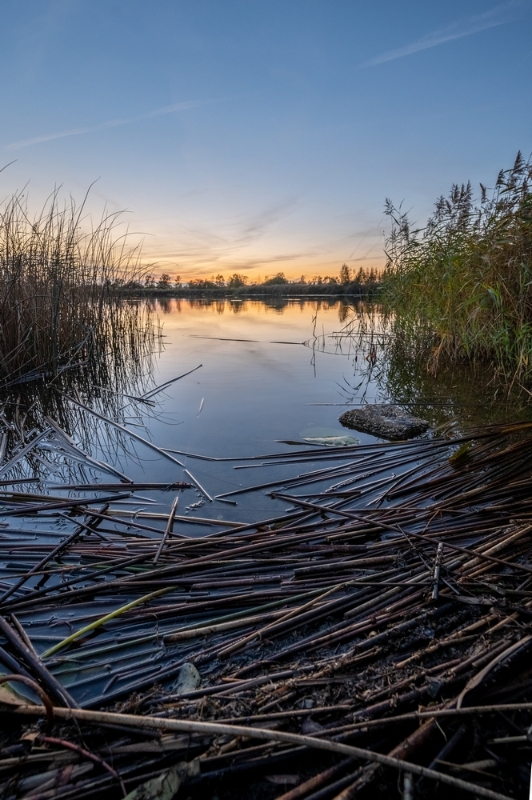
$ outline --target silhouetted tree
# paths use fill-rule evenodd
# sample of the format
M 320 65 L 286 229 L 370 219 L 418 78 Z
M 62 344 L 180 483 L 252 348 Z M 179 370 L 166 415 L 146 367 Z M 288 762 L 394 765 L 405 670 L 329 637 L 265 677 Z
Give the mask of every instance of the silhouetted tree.
M 287 284 L 288 281 L 283 272 L 278 272 L 274 277 L 270 278 L 264 282 L 264 285 L 280 285 Z
M 340 283 L 345 284 L 349 283 L 351 280 L 351 273 L 350 269 L 347 264 L 344 263 L 340 270 Z
M 227 284 L 229 288 L 233 289 L 243 287 L 248 281 L 248 277 L 235 273 L 230 278 Z

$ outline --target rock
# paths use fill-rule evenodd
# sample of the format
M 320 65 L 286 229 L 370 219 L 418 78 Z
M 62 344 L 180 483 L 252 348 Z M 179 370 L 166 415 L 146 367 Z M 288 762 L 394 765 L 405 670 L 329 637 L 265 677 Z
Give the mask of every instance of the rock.
M 185 694 L 193 691 L 198 688 L 201 682 L 201 678 L 199 673 L 194 665 L 186 661 L 180 669 L 175 687 L 175 692 L 178 694 Z
M 430 426 L 428 422 L 422 419 L 412 416 L 396 405 L 376 404 L 346 411 L 339 418 L 340 423 L 346 427 L 371 434 L 380 438 L 391 440 L 399 440 L 413 438 L 425 432 Z

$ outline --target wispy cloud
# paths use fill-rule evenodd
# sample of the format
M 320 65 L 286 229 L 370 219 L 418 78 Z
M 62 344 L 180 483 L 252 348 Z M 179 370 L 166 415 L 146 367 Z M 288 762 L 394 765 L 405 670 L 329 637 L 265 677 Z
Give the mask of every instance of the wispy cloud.
M 128 125 L 137 122 L 186 110 L 199 107 L 210 104 L 217 101 L 207 100 L 198 100 L 194 101 L 186 101 L 159 108 L 138 116 L 110 120 L 91 126 L 74 128 L 66 130 L 34 137 L 7 144 L 6 149 L 11 150 L 21 149 L 49 141 L 62 138 L 101 131 L 115 127 Z
M 272 230 L 278 222 L 285 220 L 298 204 L 298 197 L 290 196 L 278 200 L 252 214 L 239 215 L 207 228 L 203 226 L 181 226 L 177 228 L 173 220 L 170 229 L 159 235 L 157 241 L 148 242 L 143 252 L 149 259 L 151 252 L 157 260 L 172 261 L 180 264 L 182 269 L 193 268 L 197 275 L 212 274 L 213 269 L 224 270 L 235 269 L 240 271 L 279 262 L 289 261 L 309 255 L 306 253 L 291 254 L 283 252 L 272 255 L 257 255 L 257 250 L 271 252 L 273 242 L 277 241 Z M 177 236 L 180 243 L 178 249 L 172 244 L 161 247 L 161 239 L 174 242 Z
M 421 38 L 400 48 L 389 50 L 361 64 L 360 67 L 366 68 L 375 66 L 444 44 L 451 41 L 473 35 L 487 29 L 499 26 L 514 21 L 523 13 L 524 7 L 531 4 L 522 0 L 509 0 L 511 1 L 496 6 L 490 10 L 453 23 L 445 27 L 427 34 Z

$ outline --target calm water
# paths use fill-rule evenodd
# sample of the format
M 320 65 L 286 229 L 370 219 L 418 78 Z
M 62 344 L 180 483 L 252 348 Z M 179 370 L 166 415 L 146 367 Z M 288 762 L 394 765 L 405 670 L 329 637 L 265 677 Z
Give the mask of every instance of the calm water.
M 254 468 L 235 469 L 233 463 L 196 460 L 193 454 L 215 457 L 244 457 L 291 450 L 282 440 L 297 442 L 310 437 L 353 435 L 362 443 L 377 441 L 372 436 L 344 429 L 337 420 L 348 402 L 357 404 L 402 399 L 408 408 L 436 425 L 457 415 L 464 424 L 517 417 L 515 408 L 494 403 L 488 389 L 475 387 L 471 374 L 446 375 L 435 381 L 403 364 L 393 367 L 367 361 L 368 341 L 361 352 L 354 337 L 340 340 L 336 337 L 354 308 L 338 300 L 283 301 L 278 307 L 258 301 L 228 301 L 203 302 L 173 299 L 155 302 L 154 311 L 162 325 L 164 346 L 154 363 L 153 383 L 159 385 L 201 365 L 196 371 L 174 383 L 158 396 L 158 412 L 125 420 L 131 429 L 160 446 L 182 452 L 178 456 L 211 496 L 293 473 L 294 467 L 284 467 L 284 472 Z M 165 482 L 183 480 L 183 470 L 142 445 L 111 434 L 110 443 L 100 451 L 93 445 L 92 454 L 114 463 L 134 480 Z M 263 493 L 238 496 L 238 508 L 219 502 L 189 512 L 220 519 L 239 521 L 267 517 L 283 509 Z M 180 513 L 197 501 L 201 502 L 201 494 L 188 492 L 181 498 Z M 168 493 L 151 494 L 165 511 L 170 501 Z M 104 442 L 105 436 L 95 436 L 92 441 Z
M 204 498 L 292 476 L 301 468 L 292 464 L 261 466 L 260 460 L 254 463 L 201 460 L 197 456 L 240 459 L 300 449 L 326 437 L 352 437 L 350 443 L 375 443 L 375 437 L 343 428 L 337 419 L 348 405 L 392 401 L 402 403 L 409 411 L 427 419 L 433 427 L 456 417 L 460 426 L 527 417 L 530 409 L 500 402 L 481 373 L 475 378 L 469 371 L 439 375 L 437 381 L 405 360 L 386 358 L 386 347 L 372 339 L 369 327 L 361 336 L 338 336 L 358 310 L 355 306 L 329 299 L 273 302 L 220 300 L 213 302 L 170 299 L 152 302 L 152 317 L 160 322 L 163 346 L 158 354 L 121 370 L 131 374 L 96 390 L 87 383 L 78 386 L 75 372 L 65 392 L 83 398 L 88 406 L 162 448 L 176 450 L 177 464 L 67 400 L 52 392 L 55 406 L 46 412 L 68 431 L 83 451 L 114 466 L 137 483 L 190 481 L 183 468 L 187 468 L 206 491 L 188 490 L 180 496 L 179 515 L 201 516 L 220 521 L 249 522 L 283 513 L 287 504 L 272 500 L 266 489 L 238 496 L 236 506 L 220 501 L 206 502 Z M 38 454 L 23 474 L 42 474 L 42 484 L 33 484 L 35 491 L 61 492 L 61 485 L 76 483 L 105 483 L 117 477 L 54 452 L 52 443 L 47 468 L 39 467 Z M 173 501 L 173 491 L 137 492 L 125 505 L 134 511 L 166 512 Z M 126 398 L 128 392 L 137 396 L 188 372 L 156 396 L 157 407 L 151 408 Z M 180 532 L 200 536 L 213 528 L 180 522 Z M 312 458 L 305 471 L 321 468 L 319 460 Z M 25 409 L 36 406 L 31 397 L 25 400 Z M 376 314 L 374 330 L 379 331 L 379 318 Z M 25 525 L 36 525 L 30 518 Z
M 173 385 L 167 392 L 164 420 L 183 423 L 175 428 L 155 423 L 152 429 L 154 439 L 163 436 L 167 446 L 216 456 L 247 455 L 275 451 L 275 440 L 350 433 L 337 422 L 342 409 L 317 403 L 345 403 L 345 395 L 338 384 L 352 383 L 355 371 L 353 344 L 346 343 L 342 352 L 328 334 L 340 330 L 349 307 L 343 303 L 291 302 L 281 308 L 273 308 L 256 301 L 242 302 L 220 301 L 208 306 L 191 305 L 188 301 L 172 301 L 157 308 L 166 338 L 164 352 L 158 360 L 155 381 L 161 383 L 202 364 L 201 369 Z M 370 387 L 366 398 L 371 402 L 374 398 L 375 387 Z M 362 440 L 373 439 L 360 434 Z M 317 325 L 312 324 L 317 313 Z
M 85 400 L 87 405 L 162 448 L 180 451 L 176 456 L 211 496 L 289 478 L 323 468 L 324 458 L 309 444 L 309 461 L 281 464 L 241 459 L 271 453 L 292 453 L 306 439 L 352 435 L 363 444 L 377 441 L 374 437 L 343 428 L 337 420 L 347 404 L 395 400 L 435 424 L 458 415 L 460 425 L 523 416 L 527 409 L 504 405 L 490 395 L 490 389 L 468 372 L 441 375 L 436 382 L 407 362 L 391 363 L 382 358 L 383 348 L 378 346 L 374 360 L 372 337 L 337 337 L 355 308 L 338 301 L 294 301 L 275 307 L 257 301 L 202 303 L 172 300 L 153 304 L 164 335 L 162 351 L 150 362 L 141 360 L 129 380 L 115 381 L 116 396 L 109 385 L 91 393 L 87 382 L 79 388 L 75 374 L 64 390 Z M 63 397 L 52 414 L 84 451 L 117 467 L 133 480 L 142 483 L 188 481 L 183 466 L 171 462 L 149 447 Z M 227 528 L 226 522 L 247 523 L 278 516 L 290 509 L 289 500 L 272 499 L 265 486 L 237 496 L 235 505 L 216 499 L 210 503 L 198 488 L 181 492 L 174 534 L 198 537 Z M 58 542 L 73 530 L 68 517 L 44 515 L 6 518 L 0 531 L 5 556 L 0 565 L 0 581 L 26 573 L 42 555 L 31 547 Z M 127 666 L 143 643 L 121 650 L 119 630 L 101 631 L 99 641 L 115 646 L 125 671 L 118 681 L 109 680 L 108 663 L 90 655 L 69 654 L 53 668 L 79 701 L 94 698 L 108 687 L 121 688 L 138 675 Z M 48 606 L 31 608 L 21 619 L 40 652 L 78 626 L 122 605 L 128 598 L 121 595 L 59 606 L 51 616 Z M 51 449 L 40 453 L 39 460 L 20 466 L 21 471 L 42 470 L 42 483 L 34 486 L 36 492 L 72 493 L 60 486 L 83 479 L 86 483 L 117 481 L 106 473 Z M 123 514 L 152 514 L 136 521 L 163 530 L 167 520 L 152 515 L 169 510 L 177 491 L 138 490 L 111 509 Z M 380 479 L 391 474 L 389 463 L 377 467 L 367 464 L 371 475 L 361 476 L 359 486 L 368 486 L 359 503 L 366 506 L 383 491 Z M 353 481 L 347 471 L 288 492 L 312 494 Z M 157 406 L 151 409 L 124 396 L 124 391 L 138 395 L 194 369 L 156 396 Z M 159 643 L 148 656 L 153 673 L 180 655 Z M 101 543 L 102 554 L 109 545 L 115 553 L 134 549 L 137 530 L 119 525 L 127 539 Z M 78 556 L 61 560 L 61 575 L 71 567 L 78 580 Z M 395 465 L 393 475 L 412 468 L 412 461 Z M 333 464 L 349 466 L 354 456 L 349 452 Z M 205 461 L 197 455 L 219 458 L 235 457 L 236 461 Z M 192 522 L 191 517 L 209 518 L 215 525 Z M 142 535 L 159 539 L 161 533 L 144 531 Z M 30 398 L 26 398 L 25 412 L 30 415 Z
M 155 360 L 154 383 L 161 384 L 202 364 L 201 368 L 173 384 L 160 396 L 161 406 L 157 414 L 146 421 L 150 439 L 160 446 L 191 454 L 199 454 L 217 457 L 240 457 L 285 451 L 291 448 L 278 440 L 301 442 L 303 438 L 352 435 L 362 442 L 376 441 L 373 437 L 344 429 L 338 421 L 346 396 L 347 382 L 352 386 L 356 370 L 354 344 L 346 341 L 340 348 L 330 335 L 342 328 L 350 307 L 343 302 L 317 301 L 290 302 L 276 308 L 257 301 L 234 302 L 225 300 L 206 305 L 180 299 L 155 304 L 164 334 L 164 350 Z M 211 495 L 271 479 L 273 472 L 256 469 L 237 471 L 230 465 L 201 461 L 185 456 L 179 456 Z M 182 470 L 139 445 L 136 449 L 142 460 L 127 465 L 127 474 L 134 479 L 156 481 L 181 480 Z M 247 519 L 251 510 L 254 517 L 279 512 L 279 505 L 266 498 L 257 507 L 257 500 L 242 496 L 236 508 L 220 503 L 206 505 L 200 512 L 222 519 Z M 373 403 L 379 390 L 370 382 L 366 382 L 366 400 Z M 292 474 L 293 468 L 285 468 L 285 474 Z

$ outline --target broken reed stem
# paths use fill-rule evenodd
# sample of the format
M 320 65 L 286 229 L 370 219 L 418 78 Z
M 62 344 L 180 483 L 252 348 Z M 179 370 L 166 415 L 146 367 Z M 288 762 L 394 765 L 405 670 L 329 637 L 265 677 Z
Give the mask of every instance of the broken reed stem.
M 179 500 L 179 496 L 176 496 L 173 502 L 164 534 L 163 535 L 159 546 L 153 560 L 154 565 L 156 565 L 158 561 L 163 549 L 167 539 L 173 531 L 174 520 L 178 505 Z
M 388 758 L 398 756 L 395 725 L 424 718 L 415 714 L 384 716 L 430 702 L 433 683 L 453 698 L 492 660 L 509 654 L 518 629 L 511 624 L 528 613 L 530 576 L 520 574 L 520 566 L 527 561 L 527 532 L 531 527 L 525 485 L 508 484 L 512 505 L 496 514 L 481 504 L 470 510 L 461 502 L 476 474 L 473 455 L 466 474 L 455 466 L 448 471 L 443 509 L 426 508 L 428 493 L 418 486 L 410 503 L 361 510 L 359 505 L 372 497 L 371 480 L 384 466 L 365 463 L 352 486 L 365 485 L 363 492 L 312 495 L 312 484 L 300 498 L 304 510 L 214 533 L 202 539 L 169 540 L 176 508 L 164 516 L 165 530 L 153 528 L 158 538 L 124 541 L 121 519 L 94 511 L 93 518 L 109 523 L 102 527 L 103 542 L 91 537 L 72 543 L 60 566 L 46 564 L 30 573 L 54 584 L 45 588 L 41 581 L 4 607 L 22 610 L 21 625 L 38 605 L 40 615 L 61 609 L 58 624 L 72 612 L 75 627 L 82 625 L 75 653 L 61 654 L 47 665 L 93 709 L 160 683 L 140 700 L 150 713 L 196 715 L 209 695 L 223 703 L 243 702 L 258 713 L 245 718 L 249 727 L 268 719 L 290 717 L 290 707 L 316 685 L 338 685 L 355 674 L 368 683 L 362 703 L 340 689 L 335 705 L 318 707 L 311 713 L 330 714 L 318 739 L 349 735 L 382 724 Z M 14 569 L 7 576 L 11 582 L 55 550 L 51 545 L 14 539 L 14 530 L 0 532 L 8 542 Z M 185 695 L 172 695 L 169 685 L 186 661 L 205 666 L 211 684 Z M 70 637 L 59 642 L 45 624 L 30 633 L 36 647 L 65 647 Z M 508 452 L 488 466 L 483 452 L 483 482 L 496 486 Z M 217 674 L 216 658 L 249 646 L 252 658 L 238 660 Z M 125 594 L 118 611 L 102 616 L 92 606 Z M 529 711 L 528 703 L 493 706 L 493 710 Z M 415 686 L 400 669 L 415 660 L 422 663 L 414 668 Z M 444 654 L 434 666 L 433 653 L 455 644 L 452 660 Z M 513 699 L 516 688 L 496 686 L 501 699 Z M 21 494 L 6 500 L 22 511 L 28 498 Z M 410 762 L 403 756 L 393 762 L 397 768 L 413 773 Z M 235 718 L 225 720 L 232 736 L 243 729 Z M 483 627 L 484 646 L 480 651 L 474 645 L 477 628 Z M 395 670 L 393 683 L 382 683 L 383 669 Z M 101 668 L 110 664 L 107 683 L 101 691 Z M 329 470 L 325 481 L 353 477 Z M 284 672 L 268 672 L 275 661 L 287 663 Z M 100 642 L 82 636 L 100 628 Z M 425 720 L 438 719 L 438 711 L 427 710 Z M 251 765 L 245 746 L 241 749 L 246 768 Z M 446 454 L 424 442 L 423 450 Z M 436 586 L 439 604 L 429 603 Z M 509 556 L 505 559 L 495 557 L 504 547 Z M 78 580 L 81 588 L 63 591 Z M 359 773 L 345 778 L 353 785 Z M 365 673 L 366 666 L 376 678 L 374 682 Z M 486 615 L 484 604 L 496 610 Z M 485 480 L 496 473 L 497 483 Z
M 433 588 L 431 598 L 435 602 L 438 598 L 440 577 L 441 565 L 443 554 L 443 542 L 440 542 L 438 545 L 434 567 Z
M 72 751 L 88 759 L 101 766 L 115 778 L 120 785 L 124 797 L 126 797 L 127 793 L 124 783 L 118 772 L 109 765 L 109 763 L 100 757 L 80 746 L 60 738 L 47 736 L 40 734 L 36 741 L 58 746 Z
M 406 771 L 489 800 L 512 800 L 508 796 L 412 763 L 354 746 L 292 733 L 246 726 L 220 724 L 216 723 L 169 719 L 108 712 L 98 712 L 86 710 L 54 708 L 54 715 L 63 719 L 72 719 L 100 724 L 121 725 L 133 728 L 147 728 L 160 731 L 192 733 L 207 735 L 256 738 L 267 741 L 284 742 L 344 755 L 357 759 L 382 765 L 401 771 Z M 13 711 L 15 715 L 42 715 L 43 709 L 37 706 L 22 706 Z
M 166 587 L 150 593 L 127 604 L 104 616 L 92 623 L 80 629 L 53 646 L 47 650 L 42 654 L 41 658 L 48 658 L 59 650 L 70 644 L 82 636 L 112 620 L 135 607 L 149 601 L 154 598 L 172 591 L 173 587 Z

